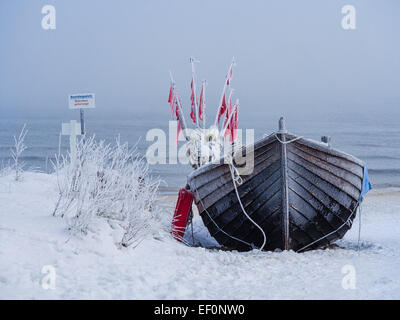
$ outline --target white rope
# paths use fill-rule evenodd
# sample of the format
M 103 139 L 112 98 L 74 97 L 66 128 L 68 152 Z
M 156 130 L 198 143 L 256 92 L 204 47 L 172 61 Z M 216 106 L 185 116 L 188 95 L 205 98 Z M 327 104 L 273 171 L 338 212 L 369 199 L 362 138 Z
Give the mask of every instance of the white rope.
M 241 185 L 243 182 L 238 170 L 233 164 L 233 156 L 229 154 L 229 155 L 226 156 L 226 160 L 228 163 L 231 174 L 232 180 L 237 198 L 239 203 L 242 210 L 242 211 L 248 219 L 250 221 L 260 230 L 263 236 L 263 243 L 259 250 L 262 251 L 265 246 L 266 242 L 266 236 L 264 231 L 247 213 L 241 201 L 239 193 L 236 184 Z
M 320 238 L 314 241 L 307 245 L 296 251 L 296 253 L 300 253 L 298 252 L 302 251 L 312 245 L 329 236 L 335 233 L 340 230 L 343 226 L 348 225 L 351 220 L 351 219 L 353 215 L 356 211 L 360 202 L 358 202 L 356 207 L 355 207 L 350 215 L 346 221 L 335 230 Z
M 238 170 L 233 164 L 233 159 L 231 155 L 226 155 L 226 160 L 228 163 L 236 195 L 241 208 L 246 217 L 262 232 L 264 240 L 262 245 L 259 249 L 261 252 L 265 246 L 266 242 L 266 237 L 265 233 L 261 227 L 248 215 L 241 201 L 236 184 L 242 185 L 243 181 Z M 210 219 L 217 228 L 220 231 L 229 237 L 235 240 L 243 243 L 247 245 L 252 248 L 255 248 L 255 246 L 245 241 L 235 237 L 229 234 L 219 227 L 218 225 L 211 216 L 204 205 L 198 193 L 197 187 L 195 189 L 196 193 L 199 200 L 204 210 Z
M 198 193 L 197 187 L 196 189 L 195 187 L 195 191 L 200 202 L 204 210 L 209 218 L 220 232 L 221 232 L 232 239 L 243 243 L 252 248 L 255 246 L 245 241 L 235 237 L 231 235 L 226 232 L 221 228 L 218 225 L 211 216 L 207 210 Z
M 233 156 L 234 152 L 233 150 L 232 154 L 228 153 L 226 154 L 224 159 L 225 161 L 226 164 L 227 162 L 232 174 L 232 170 L 234 171 L 234 175 L 233 173 L 232 178 L 237 184 L 241 185 L 243 183 L 243 179 L 242 179 L 238 170 L 233 164 Z
M 282 144 L 288 144 L 296 141 L 303 138 L 303 136 L 300 136 L 288 141 L 282 141 L 278 136 L 276 132 L 275 134 L 274 134 L 277 140 Z

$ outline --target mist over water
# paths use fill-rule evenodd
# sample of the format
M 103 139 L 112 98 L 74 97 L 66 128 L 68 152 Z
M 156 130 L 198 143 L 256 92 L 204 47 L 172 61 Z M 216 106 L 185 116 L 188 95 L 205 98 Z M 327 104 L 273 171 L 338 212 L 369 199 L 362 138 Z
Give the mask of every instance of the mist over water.
M 317 111 L 313 113 L 292 112 L 282 113 L 279 109 L 271 107 L 256 113 L 246 113 L 246 106 L 241 106 L 241 112 L 243 116 L 238 126 L 243 129 L 254 129 L 256 139 L 277 130 L 279 115 L 285 115 L 287 129 L 292 133 L 319 141 L 322 135 L 332 136 L 331 143 L 332 147 L 342 150 L 359 158 L 365 162 L 369 171 L 370 178 L 375 188 L 400 187 L 400 129 L 398 123 L 400 116 L 400 111 L 383 112 L 378 109 L 373 112 L 360 113 L 348 112 L 340 112 L 322 113 Z M 26 137 L 26 142 L 28 149 L 24 152 L 22 160 L 26 163 L 26 169 L 34 169 L 45 172 L 53 172 L 51 161 L 58 152 L 59 138 L 61 123 L 70 120 L 58 118 L 40 119 L 9 118 L 11 119 L 0 119 L 0 167 L 4 167 L 11 161 L 10 152 L 13 142 L 13 136 L 18 134 L 24 123 L 27 124 L 28 133 Z M 119 117 L 103 119 L 96 118 L 94 112 L 87 111 L 86 116 L 86 125 L 87 135 L 95 135 L 97 139 L 102 139 L 112 143 L 119 134 L 122 141 L 137 147 L 138 153 L 145 155 L 146 149 L 155 142 L 146 140 L 146 133 L 153 128 L 160 128 L 168 135 L 168 117 L 144 114 L 124 119 Z M 162 191 L 174 191 L 180 187 L 184 187 L 186 183 L 186 177 L 192 170 L 191 165 L 173 164 L 150 165 L 152 174 L 161 177 L 165 182 Z M 61 136 L 61 154 L 67 154 L 69 147 L 69 141 L 67 136 Z M 70 119 L 79 119 L 78 112 L 70 111 Z M 210 108 L 209 117 L 213 119 L 215 111 Z

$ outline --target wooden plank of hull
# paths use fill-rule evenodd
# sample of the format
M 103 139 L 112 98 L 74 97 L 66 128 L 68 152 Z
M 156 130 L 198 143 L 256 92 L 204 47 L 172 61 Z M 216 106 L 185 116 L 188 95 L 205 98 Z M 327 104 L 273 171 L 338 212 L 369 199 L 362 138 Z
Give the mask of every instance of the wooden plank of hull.
M 284 242 L 282 231 L 282 220 L 281 218 L 282 214 L 280 185 L 278 185 L 276 192 L 272 192 L 268 200 L 264 201 L 262 205 L 257 208 L 253 213 L 252 218 L 265 232 L 267 239 L 265 250 L 273 250 L 277 248 L 283 248 Z M 255 245 L 253 246 L 259 248 L 263 242 L 263 236 L 256 226 L 249 221 L 242 213 L 240 219 L 237 219 L 235 232 L 237 236 L 242 238 Z M 228 238 L 226 244 L 229 248 L 235 242 Z
M 270 191 L 275 191 L 274 185 L 279 185 L 280 173 L 280 165 L 279 161 L 274 162 L 268 169 L 253 177 L 245 183 L 238 187 L 238 191 L 242 202 L 246 209 L 251 205 L 262 205 L 262 200 L 267 198 Z M 241 211 L 241 208 L 235 193 L 231 192 L 225 197 L 214 204 L 214 206 L 219 213 L 214 217 L 224 216 L 225 222 L 229 214 L 225 210 Z M 246 211 L 251 217 L 252 214 L 252 210 Z
M 298 185 L 292 184 L 290 188 L 290 218 L 291 222 L 289 231 L 291 242 L 290 247 L 294 250 L 298 250 L 310 243 L 321 239 L 317 244 L 317 246 L 325 245 L 339 238 L 335 231 L 343 223 L 337 218 L 333 221 L 328 221 L 323 212 L 319 211 L 317 206 L 314 205 L 313 199 L 307 198 L 307 192 Z M 292 232 L 297 229 L 303 231 L 303 232 L 297 235 Z M 333 232 L 332 235 L 325 237 L 325 236 Z M 296 244 L 291 240 L 296 239 Z
M 295 148 L 301 152 L 309 155 L 316 158 L 323 160 L 328 163 L 345 170 L 351 173 L 357 175 L 361 180 L 363 177 L 363 166 L 360 166 L 359 164 L 349 160 L 346 158 L 341 158 L 336 155 L 332 155 L 328 153 L 317 150 L 305 145 L 301 145 L 301 140 L 299 140 L 290 145 Z
M 195 180 L 197 189 L 203 185 L 210 182 L 214 179 L 225 173 L 225 169 L 226 165 L 224 162 L 224 158 L 220 158 L 218 163 L 210 163 L 203 166 L 198 169 L 191 174 L 188 178 L 188 184 Z M 276 140 L 273 135 L 271 135 L 258 141 L 253 145 L 253 149 L 256 154 L 255 158 L 264 153 L 265 149 L 268 149 L 272 144 L 276 144 Z M 242 147 L 241 153 L 245 156 L 247 147 Z M 213 172 L 212 176 L 210 178 L 210 172 Z
M 360 166 L 353 163 L 352 166 L 348 165 L 348 169 L 353 168 L 354 171 L 351 171 L 332 164 L 313 155 L 311 155 L 299 149 L 300 148 L 289 146 L 288 150 L 292 158 L 298 159 L 297 163 L 302 164 L 315 166 L 328 172 L 337 177 L 346 181 L 346 182 L 351 184 L 359 191 L 361 190 L 362 178 L 353 172 L 356 171 L 362 171 Z
M 279 177 L 280 179 L 280 163 L 277 161 L 268 168 L 268 169 L 255 176 L 250 180 L 238 187 L 238 191 L 243 204 L 246 207 L 253 205 L 259 206 L 262 205 L 263 200 L 267 200 L 269 193 L 280 190 L 276 187 L 280 185 Z M 214 203 L 211 207 L 215 209 L 218 214 L 214 216 L 216 219 L 223 216 L 224 222 L 229 224 L 229 213 L 225 212 L 228 210 L 235 212 L 240 211 L 241 209 L 234 191 L 232 191 L 225 197 Z M 248 214 L 252 215 L 252 210 L 248 210 Z
M 208 207 L 215 203 L 226 196 L 234 190 L 233 184 L 229 167 L 225 165 L 226 174 L 220 179 L 214 180 L 208 185 L 197 190 L 195 182 L 192 182 L 190 185 L 192 191 L 194 191 L 196 204 L 199 206 L 199 212 L 203 211 L 203 204 Z M 264 154 L 264 158 L 262 157 L 258 157 L 255 162 L 253 172 L 251 175 L 242 176 L 243 181 L 243 185 L 245 185 L 247 180 L 249 180 L 256 176 L 260 173 L 266 170 L 279 160 L 280 156 L 274 149 L 269 153 Z M 199 198 L 202 198 L 202 203 L 199 203 Z M 210 173 L 212 176 L 212 171 Z
M 309 147 L 314 150 L 319 151 L 328 155 L 337 157 L 340 161 L 347 160 L 353 163 L 357 164 L 362 167 L 364 166 L 363 162 L 357 158 L 344 152 L 338 150 L 330 147 L 323 143 L 318 142 L 308 139 L 304 138 L 301 138 L 297 140 L 292 143 L 303 146 L 301 148 L 305 147 Z M 298 138 L 296 135 L 291 134 L 287 134 L 287 140 L 290 140 Z
M 269 194 L 264 193 L 262 198 L 258 199 L 258 203 L 255 202 L 246 208 L 246 212 L 251 211 L 251 216 L 267 233 L 267 250 L 271 250 L 282 247 L 283 241 L 281 230 L 281 220 L 280 207 L 281 203 L 280 190 L 280 182 L 279 180 L 268 190 Z M 231 208 L 226 211 L 226 215 L 220 215 L 214 220 L 224 231 L 233 236 L 252 244 L 256 247 L 260 247 L 263 241 L 262 234 L 247 218 L 242 212 L 243 211 Z M 227 247 L 236 248 L 240 250 L 249 250 L 250 248 L 235 240 L 226 235 L 216 228 L 204 211 L 201 216 L 211 235 L 221 244 Z M 214 205 L 206 210 L 210 214 L 216 216 L 218 212 Z M 229 216 L 230 219 L 224 223 L 225 216 Z
M 338 190 L 336 191 L 331 188 L 332 193 L 330 195 L 326 193 L 299 175 L 294 171 L 290 170 L 289 173 L 290 178 L 289 183 L 290 188 L 295 191 L 299 188 L 301 189 L 300 194 L 315 208 L 325 216 L 327 220 L 332 226 L 337 227 L 346 221 L 348 216 L 351 214 L 352 210 L 348 209 L 351 207 L 354 207 L 354 200 L 350 199 L 349 206 L 347 207 L 343 206 L 333 198 L 341 191 Z
M 350 227 L 352 221 L 355 217 L 354 213 L 357 207 L 362 183 L 361 175 L 363 168 L 362 162 L 356 158 L 305 139 L 301 139 L 287 145 L 287 165 L 288 205 L 289 221 L 283 222 L 282 191 L 281 144 L 270 137 L 255 144 L 255 168 L 252 174 L 244 177 L 244 183 L 237 188 L 246 211 L 257 224 L 265 231 L 267 238 L 266 250 L 285 249 L 298 250 L 311 243 L 320 240 L 307 249 L 317 248 L 341 238 Z M 228 165 L 221 165 L 217 167 L 210 166 L 201 172 L 201 182 L 194 173 L 189 180 L 191 188 L 200 181 L 201 196 L 195 195 L 200 214 L 211 235 L 222 245 L 240 250 L 248 250 L 252 248 L 225 234 L 225 233 L 258 247 L 263 243 L 262 233 L 248 219 L 242 212 L 234 190 Z M 285 226 L 289 229 L 289 244 L 285 248 Z M 343 225 L 351 216 L 350 225 Z M 224 232 L 220 231 L 214 224 L 215 222 Z M 289 140 L 296 136 L 287 135 Z
M 210 185 L 214 183 L 221 185 L 214 187 L 220 187 L 229 182 L 231 182 L 231 177 L 229 169 L 227 164 L 221 164 L 210 167 L 206 176 L 204 173 L 198 176 L 194 179 L 189 178 L 188 182 L 193 188 L 198 190 L 199 194 L 204 198 L 207 194 L 202 194 L 201 189 L 205 187 L 211 190 Z M 276 153 L 277 144 L 275 143 L 270 144 L 262 146 L 254 151 L 254 166 L 264 162 L 270 157 Z
M 297 173 L 301 177 L 308 181 L 310 183 L 322 190 L 327 194 L 335 199 L 340 204 L 347 208 L 352 209 L 352 204 L 357 201 L 355 195 L 352 196 L 345 192 L 339 187 L 326 180 L 322 177 L 316 174 L 311 170 L 300 165 L 293 161 L 289 161 L 289 169 Z
M 215 192 L 215 190 L 226 186 L 230 192 L 233 188 L 232 181 L 230 170 L 227 164 L 217 169 L 220 171 L 225 170 L 218 176 L 214 175 L 214 171 L 210 171 L 211 178 L 209 182 L 199 186 L 196 179 L 196 183 L 190 183 L 192 189 L 196 189 L 198 194 L 202 199 L 206 199 L 207 196 Z M 253 165 L 254 165 L 253 172 L 249 175 L 244 175 L 242 176 L 245 180 L 254 175 L 255 175 L 265 168 L 271 163 L 278 159 L 277 154 L 275 149 L 277 146 L 268 150 L 257 155 L 254 160 Z
M 330 183 L 336 187 L 349 195 L 354 198 L 358 200 L 360 194 L 361 186 L 361 181 L 360 184 L 360 190 L 346 180 L 335 175 L 315 164 L 307 161 L 296 155 L 292 153 L 288 153 L 289 162 L 294 163 L 313 173 L 315 175 Z

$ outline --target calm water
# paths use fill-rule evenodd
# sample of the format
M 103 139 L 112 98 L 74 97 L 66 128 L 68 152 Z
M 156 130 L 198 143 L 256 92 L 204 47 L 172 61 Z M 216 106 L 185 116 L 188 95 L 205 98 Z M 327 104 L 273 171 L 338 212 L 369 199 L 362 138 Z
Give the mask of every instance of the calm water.
M 332 146 L 349 153 L 363 160 L 367 165 L 371 180 L 375 188 L 400 186 L 400 114 L 391 112 L 391 114 L 378 115 L 373 113 L 360 114 L 347 114 L 295 116 L 294 115 L 286 117 L 287 127 L 290 132 L 310 138 L 319 140 L 321 135 L 328 135 L 332 137 Z M 0 119 L 0 168 L 5 166 L 11 161 L 10 152 L 13 142 L 13 136 L 18 134 L 23 124 L 27 124 L 28 133 L 26 139 L 27 150 L 23 153 L 23 159 L 28 169 L 34 169 L 46 172 L 52 172 L 52 166 L 50 161 L 58 151 L 58 145 L 61 122 L 67 119 Z M 168 119 L 161 119 L 155 120 L 148 117 L 144 117 L 131 120 L 109 119 L 103 120 L 86 118 L 86 130 L 89 135 L 95 134 L 97 138 L 112 142 L 119 133 L 122 141 L 128 141 L 132 146 L 138 141 L 138 151 L 143 154 L 152 143 L 145 140 L 146 132 L 152 128 L 168 129 Z M 153 174 L 161 177 L 165 182 L 165 190 L 173 189 L 185 185 L 186 175 L 191 172 L 190 166 L 175 164 L 152 165 L 151 170 Z M 240 128 L 254 128 L 256 139 L 277 129 L 277 116 L 256 116 L 246 115 L 247 119 L 241 120 Z M 68 137 L 62 136 L 61 152 L 65 153 L 68 149 Z

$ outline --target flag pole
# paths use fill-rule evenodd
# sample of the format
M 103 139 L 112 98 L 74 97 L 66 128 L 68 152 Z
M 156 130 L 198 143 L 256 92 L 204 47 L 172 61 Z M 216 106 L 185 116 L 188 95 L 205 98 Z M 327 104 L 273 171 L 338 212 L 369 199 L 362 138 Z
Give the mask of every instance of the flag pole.
M 223 99 L 227 86 L 227 79 L 229 75 L 229 73 L 232 67 L 234 66 L 235 62 L 234 58 L 233 56 L 231 64 L 228 70 L 228 72 L 226 76 L 224 85 L 220 100 L 215 120 L 214 125 L 218 127 L 218 118 L 222 104 Z
M 192 80 L 193 86 L 194 104 L 195 110 L 196 124 L 197 128 L 201 129 L 200 128 L 200 127 L 199 120 L 200 122 L 199 115 L 199 111 L 197 101 L 196 85 L 195 76 L 195 69 L 194 65 L 195 59 L 196 58 L 192 57 L 190 59 L 192 70 Z M 201 165 L 201 135 L 198 135 L 198 145 L 199 143 L 198 152 L 198 160 L 197 167 L 200 167 Z
M 196 125 L 198 128 L 200 127 L 199 122 L 199 112 L 197 102 L 196 84 L 195 79 L 195 71 L 194 62 L 198 62 L 200 61 L 195 61 L 195 59 L 194 57 L 190 57 L 190 61 L 192 70 L 192 79 L 193 85 L 194 101 L 195 113 L 196 121 Z

